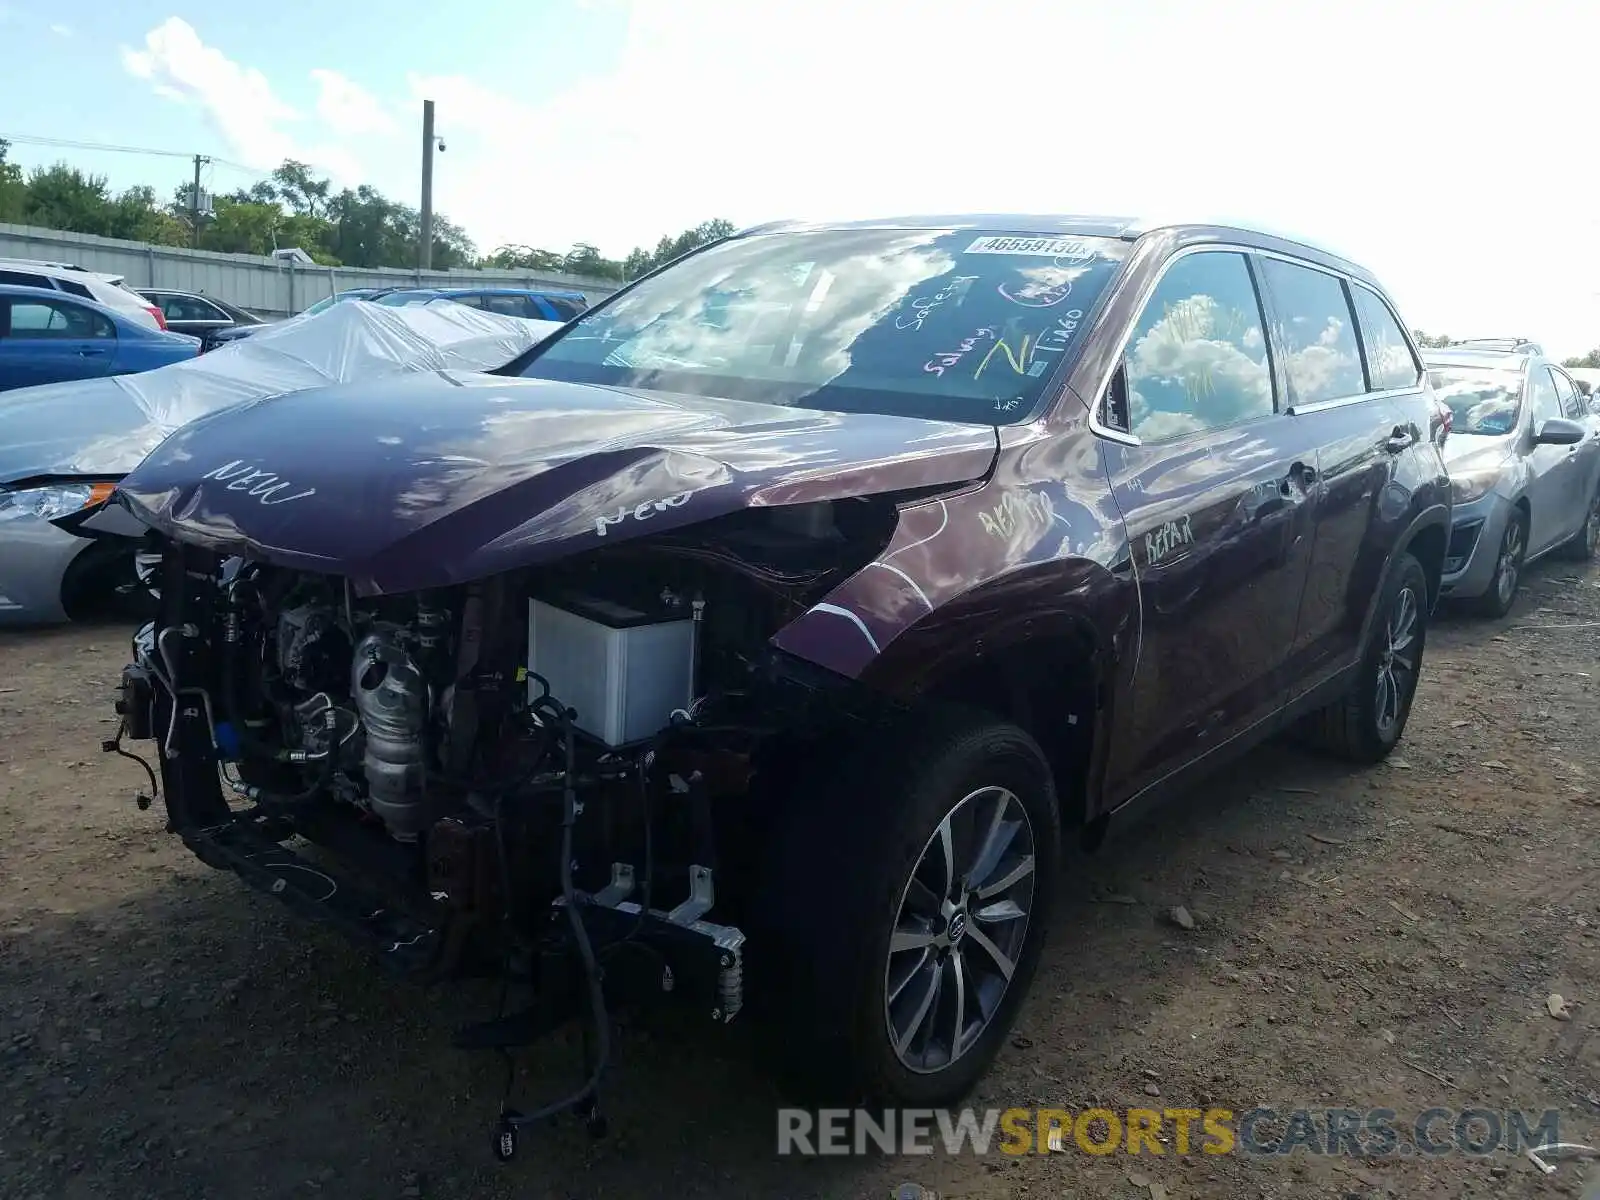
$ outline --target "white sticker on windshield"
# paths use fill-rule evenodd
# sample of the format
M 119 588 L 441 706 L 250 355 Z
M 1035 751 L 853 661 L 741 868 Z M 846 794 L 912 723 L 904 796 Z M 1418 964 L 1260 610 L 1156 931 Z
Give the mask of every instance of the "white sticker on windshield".
M 1090 262 L 1096 255 L 1088 244 L 1077 238 L 996 236 L 977 237 L 966 249 L 964 253 L 975 254 L 1027 255 L 1064 259 L 1073 262 Z

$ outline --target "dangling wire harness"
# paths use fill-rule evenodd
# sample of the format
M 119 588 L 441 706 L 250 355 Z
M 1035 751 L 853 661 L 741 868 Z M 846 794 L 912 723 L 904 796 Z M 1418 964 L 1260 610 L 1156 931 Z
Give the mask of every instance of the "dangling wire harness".
M 509 1052 L 504 1051 L 508 1069 L 495 1146 L 497 1156 L 507 1161 L 515 1152 L 517 1130 L 567 1111 L 581 1112 L 593 1122 L 599 1121 L 596 1096 L 610 1057 L 609 1015 L 604 996 L 601 969 L 581 912 L 573 878 L 574 856 L 574 829 L 583 809 L 576 792 L 576 742 L 575 713 L 552 698 L 547 681 L 531 672 L 529 677 L 538 683 L 542 694 L 530 704 L 530 713 L 561 739 L 563 755 L 562 806 L 561 893 L 585 975 L 597 1045 L 586 1082 L 572 1095 L 524 1114 L 507 1106 L 516 1071 Z M 505 919 L 514 927 L 511 879 L 500 801 L 496 799 L 497 835 Z M 503 1013 L 507 987 L 502 984 L 501 1007 Z

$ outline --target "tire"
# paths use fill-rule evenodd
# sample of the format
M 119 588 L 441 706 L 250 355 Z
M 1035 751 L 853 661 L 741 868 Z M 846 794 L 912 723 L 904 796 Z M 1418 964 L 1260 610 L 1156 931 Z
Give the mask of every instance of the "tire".
M 1042 750 L 1023 729 L 985 715 L 940 714 L 819 770 L 792 791 L 772 831 L 746 953 L 764 1056 L 792 1100 L 811 1103 L 948 1106 L 965 1096 L 989 1068 L 1010 1028 L 1035 972 L 1060 865 L 1060 813 L 1050 769 Z M 942 832 L 950 828 L 958 856 L 957 879 L 1002 804 L 1010 834 L 1006 851 L 985 875 L 991 888 L 1015 875 L 1015 886 L 980 898 L 976 890 L 951 911 L 937 904 L 946 879 Z M 952 1038 L 958 993 L 963 1000 L 964 1038 Z M 909 1027 L 913 1035 L 903 1056 L 891 1039 Z M 1008 979 L 990 947 L 1012 964 Z M 890 948 L 896 932 L 907 948 Z M 1032 871 L 1024 869 L 1030 839 Z
M 1600 488 L 1597 489 L 1590 499 L 1583 526 L 1562 546 L 1563 556 L 1571 560 L 1584 562 L 1593 560 L 1600 545 Z
M 1344 698 L 1309 716 L 1303 729 L 1309 741 L 1339 757 L 1355 763 L 1372 764 L 1384 760 L 1400 741 L 1412 707 L 1425 650 L 1428 616 L 1428 580 L 1419 560 L 1405 552 L 1395 563 L 1383 590 L 1354 684 Z M 1382 691 L 1385 678 L 1396 690 Z M 1397 649 L 1390 644 L 1395 641 L 1403 643 Z
M 1492 619 L 1502 619 L 1511 612 L 1519 588 L 1527 550 L 1528 518 L 1521 508 L 1515 508 L 1508 520 L 1496 553 L 1496 569 L 1487 591 L 1468 601 L 1468 607 L 1478 615 Z

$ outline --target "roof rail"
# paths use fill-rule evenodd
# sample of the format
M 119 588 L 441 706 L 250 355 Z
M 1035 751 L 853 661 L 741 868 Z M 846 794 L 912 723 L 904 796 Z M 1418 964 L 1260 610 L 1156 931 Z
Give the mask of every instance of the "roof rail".
M 1502 337 L 1498 338 L 1474 338 L 1453 340 L 1449 346 L 1489 351 L 1531 354 L 1543 356 L 1544 352 L 1542 345 L 1530 339 L 1519 337 Z

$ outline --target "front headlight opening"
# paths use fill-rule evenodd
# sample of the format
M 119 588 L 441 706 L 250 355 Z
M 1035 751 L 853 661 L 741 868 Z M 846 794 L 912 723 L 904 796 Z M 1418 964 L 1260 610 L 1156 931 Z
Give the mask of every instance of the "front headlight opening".
M 108 482 L 69 482 L 8 491 L 0 489 L 0 520 L 31 516 L 45 520 L 52 520 L 104 501 L 116 486 Z
M 1468 503 L 1481 498 L 1495 487 L 1500 477 L 1499 471 L 1469 473 L 1452 477 L 1451 482 L 1453 501 L 1458 504 Z

